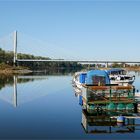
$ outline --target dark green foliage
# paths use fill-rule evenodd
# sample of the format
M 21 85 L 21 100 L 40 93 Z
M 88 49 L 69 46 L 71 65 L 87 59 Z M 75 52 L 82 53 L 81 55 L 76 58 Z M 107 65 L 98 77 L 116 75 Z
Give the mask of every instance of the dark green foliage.
M 49 70 L 54 69 L 63 69 L 67 68 L 69 69 L 82 68 L 82 65 L 78 64 L 74 62 L 18 62 L 17 65 L 25 67 L 27 67 L 33 70 L 44 69 L 51 69 Z M 7 64 L 13 66 L 13 59 L 14 53 L 11 51 L 5 51 L 0 48 L 0 63 Z M 46 60 L 50 59 L 49 57 L 35 56 L 30 54 L 26 54 L 18 53 L 17 56 L 18 59 L 37 59 Z
M 119 64 L 120 63 L 113 63 L 112 66 L 112 68 L 119 68 L 123 67 L 123 63 Z

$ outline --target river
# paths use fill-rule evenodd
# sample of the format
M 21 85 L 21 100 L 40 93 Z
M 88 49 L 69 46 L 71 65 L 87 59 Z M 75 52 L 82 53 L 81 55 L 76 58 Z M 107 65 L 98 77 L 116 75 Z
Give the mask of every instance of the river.
M 81 107 L 79 104 L 72 85 L 72 77 L 73 73 L 56 73 L 52 74 L 39 73 L 37 74 L 33 74 L 13 76 L 7 76 L 1 75 L 0 78 L 0 139 L 62 139 L 122 139 L 139 139 L 140 135 L 140 126 L 138 125 L 132 127 L 132 130 L 124 126 L 118 126 L 118 129 L 111 126 L 106 126 L 103 122 L 103 126 L 98 127 L 98 129 L 101 129 L 100 133 L 88 133 L 85 129 L 81 124 L 83 119 L 86 121 L 91 118 L 87 117 L 89 116 L 84 115 Z M 130 72 L 136 75 L 136 79 L 134 85 L 137 87 L 135 88 L 140 90 L 140 74 L 138 73 Z M 92 123 L 92 126 L 89 126 L 91 131 L 92 129 L 96 130 L 97 128 Z M 135 119 L 134 122 L 136 124 L 140 124 L 140 120 Z M 121 132 L 122 128 L 126 131 Z

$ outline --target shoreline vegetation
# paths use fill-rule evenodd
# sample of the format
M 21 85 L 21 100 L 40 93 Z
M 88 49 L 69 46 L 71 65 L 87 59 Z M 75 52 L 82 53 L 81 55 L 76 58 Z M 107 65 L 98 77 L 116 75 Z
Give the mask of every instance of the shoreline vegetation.
M 97 68 L 95 64 L 89 65 L 85 65 L 79 64 L 75 62 L 40 62 L 20 62 L 15 67 L 13 64 L 13 59 L 14 53 L 12 51 L 8 51 L 2 50 L 0 47 L 0 74 L 8 75 L 15 74 L 23 74 L 30 73 L 36 71 L 42 71 L 46 70 L 51 71 L 55 69 L 57 70 L 58 69 L 62 70 L 65 69 L 76 69 L 74 70 L 80 69 L 78 70 L 85 69 L 96 69 L 94 68 L 101 69 L 118 68 L 122 68 L 128 71 L 140 71 L 140 65 L 135 64 L 131 65 L 126 64 L 125 63 L 125 67 L 123 67 L 124 64 L 120 64 L 116 63 L 110 64 L 108 68 L 105 68 L 105 66 L 96 64 L 98 67 Z M 29 54 L 24 54 L 18 53 L 17 56 L 20 59 L 43 59 L 47 60 L 52 59 L 48 57 L 36 56 Z
M 27 67 L 19 66 L 12 66 L 7 64 L 1 63 L 0 64 L 0 75 L 6 75 L 21 74 L 26 74 L 34 72 L 34 70 L 31 69 Z M 140 66 L 132 66 L 128 67 L 124 67 L 126 68 L 122 67 L 118 67 L 124 69 L 128 71 L 140 71 Z M 67 67 L 65 68 L 66 67 L 61 68 L 63 67 L 56 67 L 56 69 L 62 69 L 60 70 L 65 69 L 67 69 Z M 106 68 L 99 67 L 96 69 L 109 69 L 112 67 Z M 43 71 L 43 69 L 36 69 L 35 71 Z M 95 67 L 90 68 L 93 69 L 95 69 Z M 50 70 L 52 70 L 52 68 L 47 69 Z M 79 70 L 83 68 L 81 66 L 81 68 Z M 85 66 L 84 69 L 86 68 Z M 118 68 L 117 66 L 116 68 Z M 55 69 L 54 67 L 53 69 Z M 69 68 L 70 70 L 70 67 Z
M 15 67 L 13 67 L 9 68 L 9 67 L 5 69 L 1 69 L 0 67 L 0 75 L 7 75 L 20 74 L 28 74 L 33 72 L 33 71 L 26 68 L 20 67 L 13 68 Z M 122 68 L 128 71 L 135 71 L 140 72 L 140 68 Z M 37 72 L 40 70 L 35 71 Z
M 20 74 L 25 73 L 23 74 L 28 73 L 33 72 L 29 69 L 24 67 L 16 66 L 18 67 L 14 66 L 9 66 L 11 65 L 1 63 L 0 66 L 0 74 L 7 75 L 16 74 Z
M 62 69 L 60 70 L 67 69 L 81 69 L 83 68 L 82 65 L 75 62 L 44 62 L 17 62 L 17 66 L 14 66 L 13 63 L 14 53 L 11 51 L 6 51 L 0 48 L 0 74 L 23 74 L 32 72 L 37 71 L 41 71 L 48 70 L 53 71 L 55 69 Z M 48 57 L 36 56 L 30 54 L 26 54 L 18 53 L 17 56 L 18 59 L 34 59 L 39 60 L 37 59 L 46 60 L 50 60 L 52 59 Z
M 118 67 L 120 68 L 121 68 L 127 71 L 140 71 L 140 66 L 134 67 L 135 66 L 131 66 L 129 67 Z M 119 68 L 117 67 L 110 67 L 108 68 L 103 68 L 104 69 Z M 101 68 L 101 69 L 102 69 L 102 68 Z

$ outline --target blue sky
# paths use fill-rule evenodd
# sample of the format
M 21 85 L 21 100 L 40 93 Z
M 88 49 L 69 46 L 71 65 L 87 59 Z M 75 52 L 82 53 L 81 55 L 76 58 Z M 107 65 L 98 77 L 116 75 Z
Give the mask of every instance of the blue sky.
M 29 46 L 21 44 L 22 47 L 30 53 L 33 53 L 37 55 L 46 55 L 51 57 L 60 58 L 92 59 L 97 60 L 140 60 L 140 0 L 121 0 L 123 1 L 115 0 L 79 0 L 75 1 L 71 0 L 58 0 L 30 1 L 26 0 L 22 1 L 4 1 L 0 0 L 0 37 L 10 33 L 15 30 L 18 30 L 18 32 L 28 35 L 33 38 L 42 41 L 43 46 L 35 41 L 30 41 L 29 37 L 24 37 L 22 41 L 28 42 Z M 40 51 L 36 50 L 38 43 L 40 47 Z

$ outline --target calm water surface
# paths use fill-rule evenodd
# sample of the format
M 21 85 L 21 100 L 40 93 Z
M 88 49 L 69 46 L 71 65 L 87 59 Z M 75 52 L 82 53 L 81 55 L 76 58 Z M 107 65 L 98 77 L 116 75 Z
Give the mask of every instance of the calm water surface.
M 85 132 L 84 128 L 81 124 L 83 114 L 81 106 L 78 104 L 78 100 L 76 96 L 71 82 L 72 78 L 72 74 L 60 75 L 49 75 L 43 74 L 40 75 L 13 76 L 10 77 L 0 76 L 0 139 L 8 138 L 13 139 L 17 138 L 20 139 L 33 138 L 39 139 L 43 138 L 54 139 L 140 139 L 140 126 L 136 126 L 134 129 L 124 133 L 121 133 L 114 131 L 114 128 L 107 126 L 103 126 L 98 129 L 109 131 L 111 129 L 113 129 L 112 133 L 89 134 Z M 140 77 L 139 73 L 135 73 L 136 75 L 136 80 L 134 84 L 136 87 L 136 89 L 140 89 Z M 140 124 L 140 120 L 135 120 L 135 123 Z M 88 116 L 83 116 L 87 119 L 88 119 Z M 90 127 L 90 129 L 95 126 Z

